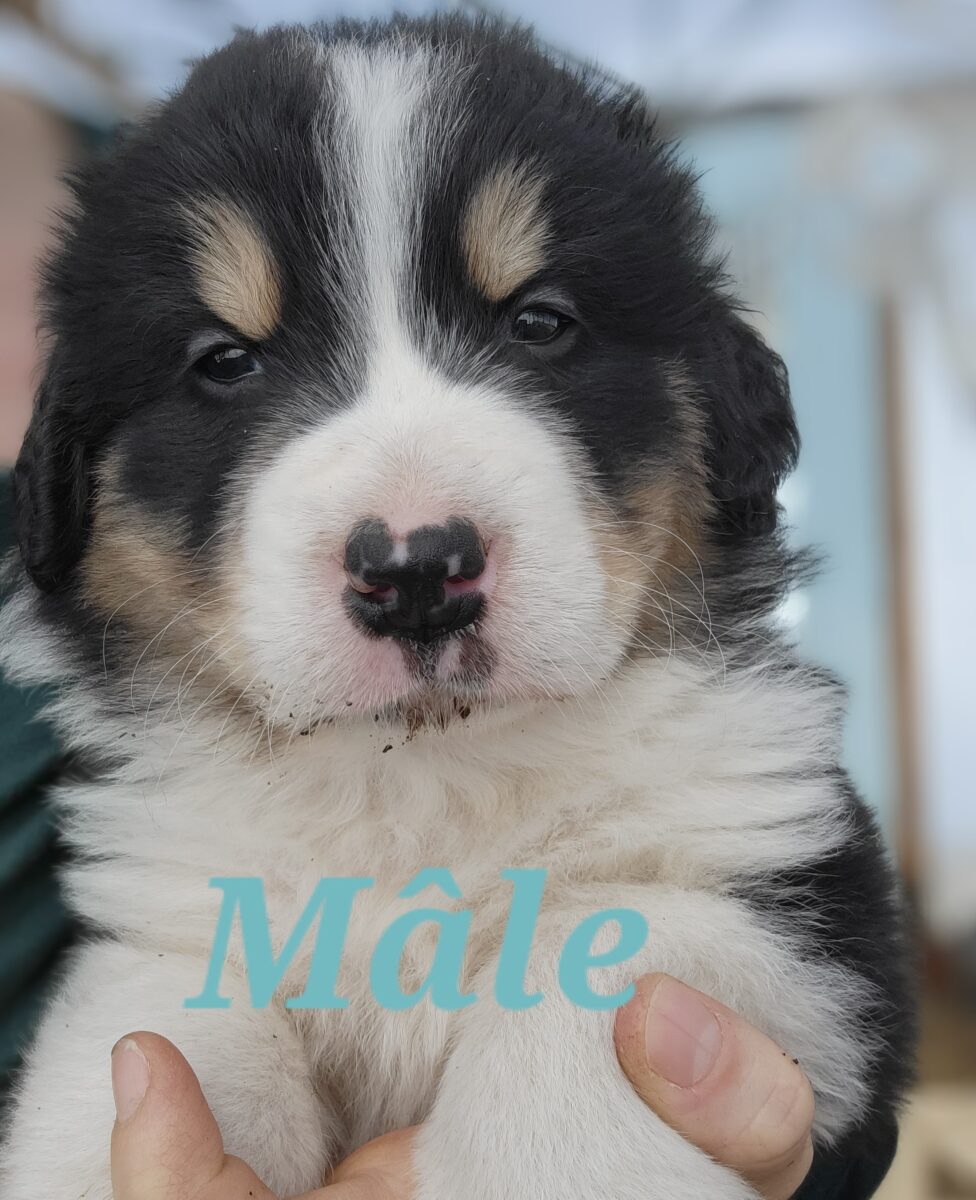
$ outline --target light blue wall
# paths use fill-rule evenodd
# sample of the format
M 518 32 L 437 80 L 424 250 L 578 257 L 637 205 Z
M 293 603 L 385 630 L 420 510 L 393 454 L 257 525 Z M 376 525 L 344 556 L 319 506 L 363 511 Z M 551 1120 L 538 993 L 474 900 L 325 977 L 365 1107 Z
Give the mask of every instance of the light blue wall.
M 683 136 L 689 155 L 703 173 L 702 186 L 731 252 L 729 266 L 764 333 L 787 362 L 803 441 L 801 466 L 782 494 L 797 542 L 819 546 L 827 557 L 820 579 L 797 595 L 788 607 L 800 646 L 809 656 L 829 666 L 849 684 L 851 695 L 845 756 L 856 783 L 878 809 L 889 834 L 894 813 L 896 774 L 894 753 L 888 546 L 885 502 L 882 351 L 878 307 L 849 266 L 850 228 L 843 206 L 817 190 L 804 159 L 801 117 L 762 115 L 730 120 L 695 129 Z

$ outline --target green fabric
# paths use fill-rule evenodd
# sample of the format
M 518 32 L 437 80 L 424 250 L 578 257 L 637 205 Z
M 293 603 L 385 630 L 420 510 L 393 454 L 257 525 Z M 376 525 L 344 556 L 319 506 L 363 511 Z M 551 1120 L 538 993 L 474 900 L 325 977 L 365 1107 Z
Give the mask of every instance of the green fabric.
M 59 895 L 52 866 L 56 856 L 53 819 L 44 802 L 44 792 L 63 765 L 63 753 L 50 726 L 35 719 L 47 696 L 43 689 L 25 689 L 14 686 L 0 674 L 0 1084 L 10 1073 L 38 1015 L 49 980 L 51 966 L 68 937 L 71 923 Z M 11 475 L 4 471 L 0 475 L 0 556 L 5 556 L 13 544 Z

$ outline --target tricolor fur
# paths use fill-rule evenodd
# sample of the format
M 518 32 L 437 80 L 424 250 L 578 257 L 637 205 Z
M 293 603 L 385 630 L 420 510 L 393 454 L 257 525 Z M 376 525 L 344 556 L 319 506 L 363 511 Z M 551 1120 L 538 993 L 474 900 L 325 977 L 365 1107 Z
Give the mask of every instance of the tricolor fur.
M 109 1200 L 107 1051 L 126 1030 L 149 1027 L 175 1039 L 198 1071 L 228 1143 L 284 1195 L 316 1186 L 339 1156 L 385 1130 L 425 1120 L 418 1159 L 420 1200 L 745 1199 L 751 1189 L 661 1124 L 633 1094 L 614 1059 L 610 1015 L 572 1008 L 554 985 L 554 950 L 584 913 L 621 904 L 644 912 L 652 933 L 640 960 L 602 978 L 608 989 L 646 969 L 667 970 L 736 1008 L 800 1060 L 816 1091 L 818 1144 L 860 1153 L 886 1130 L 906 1079 L 910 1024 L 892 883 L 873 824 L 839 768 L 842 693 L 824 673 L 801 663 L 770 616 L 797 568 L 781 539 L 775 493 L 798 448 L 783 366 L 736 311 L 689 173 L 656 133 L 638 97 L 550 61 L 523 31 L 440 19 L 241 34 L 84 175 L 46 286 L 49 361 L 16 477 L 21 548 L 3 621 L 4 663 L 19 679 L 63 681 L 54 714 L 91 773 L 57 796 L 76 859 L 65 880 L 75 907 L 101 934 L 81 951 L 28 1059 L 2 1160 L 4 1200 Z M 422 866 L 450 866 L 476 914 L 466 984 L 484 994 L 508 897 L 503 867 L 547 867 L 550 886 L 529 978 L 549 999 L 526 1013 L 503 1013 L 488 999 L 460 1013 L 383 1011 L 369 998 L 367 961 L 378 934 L 406 904 L 395 895 Z M 261 875 L 279 941 L 323 875 L 374 875 L 379 883 L 356 904 L 342 989 L 352 1002 L 345 1012 L 252 1011 L 231 976 L 232 1009 L 189 1013 L 180 1005 L 201 987 L 215 915 L 210 875 Z M 478 592 L 471 622 L 437 637 L 381 636 L 358 616 L 389 594 L 350 568 L 349 537 L 365 520 L 386 533 L 390 564 L 408 561 L 416 530 L 476 529 L 485 562 L 457 593 Z M 544 311 L 564 322 L 551 344 L 516 341 L 521 314 Z M 255 369 L 230 383 L 200 371 L 226 345 Z M 404 972 L 420 980 L 433 947 L 418 939 Z

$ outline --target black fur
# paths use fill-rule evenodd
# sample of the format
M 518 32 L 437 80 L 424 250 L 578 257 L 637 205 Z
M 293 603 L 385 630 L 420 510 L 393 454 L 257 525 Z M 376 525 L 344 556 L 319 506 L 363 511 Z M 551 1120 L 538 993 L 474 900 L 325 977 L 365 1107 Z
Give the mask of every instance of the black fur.
M 859 1122 L 829 1156 L 836 1163 L 878 1163 L 893 1153 L 893 1134 L 900 1104 L 913 1077 L 914 1047 L 917 1039 L 914 959 L 899 886 L 888 863 L 877 822 L 844 774 L 837 771 L 834 783 L 844 798 L 849 818 L 849 833 L 842 846 L 821 862 L 770 877 L 740 893 L 768 921 L 780 924 L 803 956 L 812 960 L 833 961 L 855 970 L 872 985 L 872 998 L 851 1018 L 864 1037 L 875 1040 L 876 1049 L 868 1067 L 867 1084 L 871 1102 Z
M 229 474 L 269 425 L 292 430 L 302 418 L 293 396 L 315 394 L 321 407 L 341 404 L 355 389 L 363 357 L 354 286 L 329 269 L 328 240 L 343 200 L 315 168 L 308 147 L 321 133 L 320 97 L 328 82 L 290 30 L 244 35 L 200 64 L 182 92 L 142 124 L 124 132 L 115 151 L 74 180 L 79 214 L 66 223 L 66 242 L 47 270 L 46 323 L 54 344 L 33 424 L 18 466 L 18 530 L 25 564 L 37 585 L 51 592 L 66 589 L 85 543 L 93 468 L 109 445 L 123 445 L 127 486 L 139 500 L 171 513 L 175 494 L 196 546 L 211 535 Z M 465 110 L 443 177 L 433 180 L 422 206 L 424 254 L 417 271 L 418 315 L 434 312 L 445 329 L 462 331 L 476 350 L 519 372 L 575 423 L 611 499 L 637 463 L 667 456 L 678 423 L 670 372 L 680 367 L 706 410 L 710 486 L 716 499 L 716 540 L 733 544 L 744 556 L 777 526 L 776 487 L 796 458 L 797 434 L 781 362 L 740 318 L 709 244 L 711 230 L 689 172 L 655 131 L 639 100 L 590 73 L 567 71 L 543 58 L 525 30 L 451 20 L 404 24 L 405 37 L 459 46 L 469 67 Z M 221 329 L 191 291 L 182 203 L 213 195 L 229 196 L 256 220 L 282 269 L 286 319 L 262 348 L 267 367 L 259 385 L 227 406 L 203 394 L 186 361 L 186 340 L 199 328 Z M 554 252 L 545 272 L 524 289 L 566 293 L 582 315 L 578 334 L 559 358 L 519 357 L 501 333 L 522 295 L 492 306 L 469 283 L 460 251 L 458 217 L 465 196 L 506 156 L 535 162 L 550 180 Z M 385 27 L 345 24 L 318 30 L 321 40 L 385 37 Z M 309 270 L 309 234 L 323 239 L 325 269 Z M 450 369 L 463 374 L 470 367 L 452 358 Z
M 35 400 L 35 410 L 14 470 L 15 527 L 24 565 L 36 584 L 44 590 L 53 591 L 66 584 L 85 540 L 90 489 L 88 448 L 81 421 L 71 405 L 69 385 L 62 379 L 57 365 L 52 361 Z

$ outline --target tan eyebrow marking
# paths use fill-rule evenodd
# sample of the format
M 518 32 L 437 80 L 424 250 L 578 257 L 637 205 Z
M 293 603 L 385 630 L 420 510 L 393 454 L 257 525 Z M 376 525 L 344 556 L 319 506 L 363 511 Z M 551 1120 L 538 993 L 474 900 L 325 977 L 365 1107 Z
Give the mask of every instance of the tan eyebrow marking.
M 547 179 L 529 165 L 512 161 L 482 181 L 468 203 L 464 218 L 462 242 L 470 276 L 487 299 L 497 302 L 509 295 L 543 266 L 545 245 L 549 236 L 549 227 L 542 201 Z
M 252 219 L 234 204 L 222 199 L 199 200 L 186 207 L 191 233 L 191 259 L 196 275 L 197 290 L 201 300 L 220 318 L 254 341 L 271 335 L 281 316 L 281 289 L 277 267 L 266 241 Z

